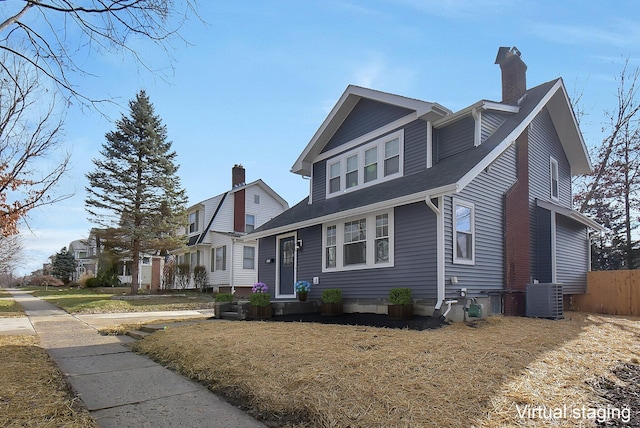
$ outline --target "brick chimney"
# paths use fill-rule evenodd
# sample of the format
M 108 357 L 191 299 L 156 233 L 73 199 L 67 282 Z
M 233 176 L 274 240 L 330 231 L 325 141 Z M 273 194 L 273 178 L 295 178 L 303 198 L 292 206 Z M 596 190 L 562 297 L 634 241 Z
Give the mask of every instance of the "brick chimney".
M 527 67 L 521 58 L 521 52 L 515 47 L 500 47 L 494 64 L 499 64 L 502 72 L 502 102 L 508 104 L 517 105 L 519 99 L 526 93 L 526 73 Z
M 245 233 L 245 216 L 246 210 L 245 193 L 246 193 L 244 188 L 233 193 L 234 201 L 234 232 Z M 232 189 L 245 185 L 245 168 L 240 164 L 235 164 L 232 169 Z
M 232 188 L 245 184 L 245 171 L 244 167 L 240 164 L 235 164 L 232 169 Z

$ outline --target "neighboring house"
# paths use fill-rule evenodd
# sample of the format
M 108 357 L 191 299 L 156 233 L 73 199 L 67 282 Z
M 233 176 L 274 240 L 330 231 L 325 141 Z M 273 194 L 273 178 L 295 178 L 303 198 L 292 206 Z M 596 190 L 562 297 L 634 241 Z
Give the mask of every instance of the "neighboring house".
M 73 240 L 68 247 L 68 252 L 74 256 L 76 263 L 76 270 L 71 281 L 77 281 L 84 276 L 95 276 L 97 269 L 97 263 L 95 241 L 81 240 Z
M 232 186 L 231 190 L 193 205 L 187 210 L 186 247 L 172 253 L 178 264 L 189 264 L 191 273 L 196 266 L 204 266 L 207 273 L 207 286 L 222 291 L 236 292 L 240 295 L 246 295 L 257 281 L 257 241 L 244 239 L 245 235 L 289 208 L 288 203 L 260 179 L 247 184 L 245 180 L 246 171 L 242 165 L 235 165 L 232 170 Z M 192 279 L 187 287 L 195 286 Z
M 251 236 L 259 240 L 259 280 L 269 285 L 275 300 L 295 299 L 294 282 L 300 278 L 314 282 L 309 298 L 319 298 L 324 288 L 341 288 L 345 299 L 345 311 L 384 312 L 390 287 L 411 287 L 419 314 L 438 314 L 447 299 L 460 300 L 454 311 L 461 316 L 462 293 L 485 304 L 485 313 L 525 314 L 524 294 L 527 282 L 562 283 L 564 294 L 585 293 L 590 251 L 589 229 L 600 229 L 597 224 L 572 209 L 571 176 L 591 172 L 590 160 L 562 80 L 557 79 L 526 90 L 526 67 L 517 49 L 501 48 L 496 61 L 502 69 L 503 101 L 497 102 L 482 100 L 454 113 L 441 105 L 355 86 L 349 86 L 291 168 L 294 173 L 311 178 L 310 194 L 306 199 L 256 230 Z

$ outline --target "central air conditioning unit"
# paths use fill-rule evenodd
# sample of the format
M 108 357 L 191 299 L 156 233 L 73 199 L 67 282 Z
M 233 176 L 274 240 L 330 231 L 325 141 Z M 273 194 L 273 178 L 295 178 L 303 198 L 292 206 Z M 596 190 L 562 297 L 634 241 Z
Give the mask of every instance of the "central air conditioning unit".
M 562 284 L 554 283 L 535 283 L 526 285 L 526 317 L 532 317 L 554 319 L 563 319 L 563 297 Z

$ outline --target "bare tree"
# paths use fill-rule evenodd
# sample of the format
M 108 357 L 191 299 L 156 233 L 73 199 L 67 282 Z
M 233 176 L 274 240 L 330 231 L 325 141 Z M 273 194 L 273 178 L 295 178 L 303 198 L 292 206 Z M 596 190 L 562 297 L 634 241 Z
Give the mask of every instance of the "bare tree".
M 22 258 L 22 249 L 23 251 L 22 243 L 18 234 L 6 237 L 0 237 L 0 272 L 10 274 L 19 266 L 20 261 Z
M 66 198 L 66 196 L 52 197 L 50 193 L 67 170 L 69 155 L 63 155 L 52 164 L 45 162 L 55 153 L 59 153 L 63 118 L 56 115 L 56 98 L 44 90 L 36 74 L 28 70 L 18 58 L 8 58 L 5 54 L 0 56 L 2 67 L 0 71 L 0 236 L 6 237 L 17 233 L 17 224 L 33 208 L 53 203 Z
M 149 68 L 141 54 L 130 46 L 133 38 L 150 40 L 171 56 L 171 42 L 180 37 L 178 31 L 190 15 L 197 16 L 197 0 L 184 0 L 175 2 L 171 0 L 96 0 L 82 1 L 60 0 L 23 0 L 3 3 L 3 9 L 8 15 L 0 25 L 0 49 L 13 56 L 27 62 L 36 71 L 52 80 L 65 97 L 79 99 L 84 103 L 94 104 L 102 100 L 92 99 L 78 92 L 73 82 L 73 75 L 88 73 L 74 58 L 78 52 L 124 52 L 130 54 L 137 63 Z

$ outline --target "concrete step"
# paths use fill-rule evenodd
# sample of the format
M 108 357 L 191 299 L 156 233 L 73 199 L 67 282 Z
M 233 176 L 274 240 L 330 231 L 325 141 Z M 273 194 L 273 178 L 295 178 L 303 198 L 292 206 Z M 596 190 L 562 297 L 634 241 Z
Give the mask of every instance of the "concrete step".
M 223 319 L 241 319 L 241 318 L 240 314 L 236 311 L 235 312 L 231 311 L 221 312 L 220 317 Z
M 126 332 L 126 335 L 138 340 L 142 339 L 153 333 L 139 330 L 130 330 Z

